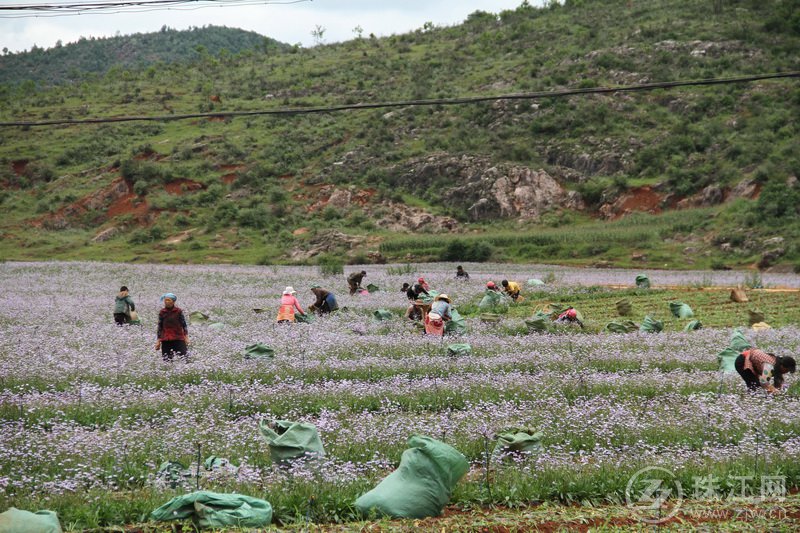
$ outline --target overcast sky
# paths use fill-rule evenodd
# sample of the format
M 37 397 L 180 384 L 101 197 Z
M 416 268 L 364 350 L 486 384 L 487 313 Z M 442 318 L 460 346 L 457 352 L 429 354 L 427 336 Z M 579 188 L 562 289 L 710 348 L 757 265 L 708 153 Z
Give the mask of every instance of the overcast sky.
M 271 4 L 268 1 L 248 6 L 220 5 L 190 10 L 161 10 L 143 13 L 87 14 L 54 17 L 8 18 L 14 12 L 0 11 L 0 47 L 15 52 L 30 49 L 34 44 L 42 48 L 51 48 L 59 39 L 65 44 L 76 41 L 81 37 L 97 37 L 158 31 L 164 25 L 177 29 L 186 29 L 193 26 L 217 25 L 240 28 L 253 31 L 289 44 L 314 45 L 315 40 L 310 33 L 318 27 L 324 28 L 323 43 L 330 43 L 355 38 L 354 29 L 360 26 L 366 36 L 373 32 L 377 37 L 403 33 L 422 27 L 427 21 L 439 26 L 459 24 L 472 12 L 479 10 L 495 13 L 518 7 L 523 0 L 402 0 L 398 1 L 362 0 L 310 0 L 292 4 Z M 55 4 L 66 0 L 0 0 L 5 5 Z M 529 0 L 530 5 L 541 5 L 544 0 Z M 72 3 L 85 3 L 90 0 L 72 0 Z M 258 0 L 246 0 L 253 4 Z

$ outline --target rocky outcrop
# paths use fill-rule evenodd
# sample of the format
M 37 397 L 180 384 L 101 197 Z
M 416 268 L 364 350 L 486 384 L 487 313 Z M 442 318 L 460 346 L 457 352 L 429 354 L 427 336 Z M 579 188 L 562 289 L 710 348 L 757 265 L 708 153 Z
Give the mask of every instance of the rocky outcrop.
M 369 211 L 372 216 L 374 222 L 378 227 L 394 231 L 430 232 L 434 233 L 455 231 L 458 227 L 458 222 L 450 217 L 434 215 L 424 210 L 393 202 L 384 202 L 376 208 Z
M 320 233 L 311 239 L 305 246 L 296 248 L 290 253 L 290 259 L 297 261 L 307 260 L 321 254 L 335 252 L 345 249 L 353 249 L 364 243 L 365 239 L 363 236 L 358 236 L 348 235 L 335 230 L 327 230 Z

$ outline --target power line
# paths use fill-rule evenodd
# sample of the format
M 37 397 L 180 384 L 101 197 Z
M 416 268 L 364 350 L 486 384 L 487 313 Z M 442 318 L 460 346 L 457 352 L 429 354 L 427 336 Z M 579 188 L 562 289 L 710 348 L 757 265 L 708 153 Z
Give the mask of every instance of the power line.
M 137 13 L 164 10 L 185 11 L 211 7 L 233 7 L 263 5 L 281 5 L 308 2 L 313 0 L 124 0 L 111 0 L 109 1 L 49 3 L 45 4 L 0 4 L 0 18 L 16 18 L 39 17 L 43 18 L 65 16 L 70 16 L 100 12 L 111 14 L 127 12 Z
M 0 127 L 16 127 L 21 126 L 30 127 L 60 125 L 75 125 L 143 121 L 170 121 L 201 118 L 218 118 L 269 115 L 297 115 L 334 112 L 352 110 L 363 110 L 383 108 L 442 105 L 459 105 L 501 100 L 524 100 L 622 92 L 633 92 L 680 87 L 717 85 L 739 83 L 746 83 L 763 80 L 794 78 L 800 78 L 800 72 L 788 72 L 748 76 L 742 77 L 663 82 L 613 87 L 599 87 L 488 96 L 462 97 L 443 99 L 430 99 L 353 104 L 319 107 L 219 112 L 158 116 L 132 116 L 78 119 L 63 119 L 39 121 L 22 121 L 0 122 Z

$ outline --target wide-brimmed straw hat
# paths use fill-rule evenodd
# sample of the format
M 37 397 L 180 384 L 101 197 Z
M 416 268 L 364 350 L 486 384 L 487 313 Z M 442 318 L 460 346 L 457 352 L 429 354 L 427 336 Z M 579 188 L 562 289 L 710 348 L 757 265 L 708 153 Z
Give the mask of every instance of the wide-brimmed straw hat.
M 292 286 L 288 286 L 284 289 L 283 294 L 284 295 L 289 295 L 296 294 L 296 291 L 294 290 Z

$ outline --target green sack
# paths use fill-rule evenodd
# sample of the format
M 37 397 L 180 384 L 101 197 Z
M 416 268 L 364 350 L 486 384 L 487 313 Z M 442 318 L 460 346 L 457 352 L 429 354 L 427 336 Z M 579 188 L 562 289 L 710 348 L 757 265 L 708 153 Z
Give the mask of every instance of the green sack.
M 756 323 L 763 322 L 765 321 L 765 314 L 761 311 L 757 309 L 756 310 L 748 309 L 748 324 L 751 326 Z
M 546 318 L 534 316 L 534 317 L 524 320 L 525 323 L 530 331 L 534 331 L 539 332 L 547 331 L 550 320 Z
M 533 279 L 528 279 L 526 283 L 528 287 L 542 286 L 546 284 L 543 281 L 538 279 L 532 278 Z
M 310 455 L 325 456 L 324 448 L 316 427 L 312 424 L 308 423 L 277 420 L 271 425 L 262 419 L 259 423 L 259 430 L 268 443 L 272 460 L 276 463 L 282 463 Z
M 466 322 L 464 318 L 460 314 L 457 310 L 451 307 L 451 320 L 445 323 L 445 332 L 452 333 L 466 333 L 467 329 Z
M 663 324 L 661 321 L 653 319 L 648 314 L 643 320 L 639 328 L 641 332 L 653 333 L 657 333 L 663 331 Z
M 295 316 L 296 322 L 301 323 L 307 323 L 309 324 L 314 322 L 314 317 L 315 316 L 310 313 L 306 313 L 302 314 L 298 313 Z
M 690 306 L 682 302 L 670 302 L 669 305 L 671 313 L 675 317 L 684 319 L 693 318 L 694 316 L 693 312 Z
M 399 466 L 395 471 L 385 478 L 374 488 L 356 500 L 355 507 L 360 513 L 367 515 L 374 510 L 379 515 L 385 515 L 398 518 L 422 518 L 440 515 L 445 505 L 449 502 L 453 489 L 458 481 L 469 470 L 469 463 L 461 453 L 447 444 L 426 436 L 414 435 L 408 441 L 409 448 L 403 452 Z
M 652 286 L 649 279 L 645 274 L 641 274 L 636 276 L 635 281 L 637 288 L 648 289 Z
M 500 321 L 502 317 L 498 314 L 492 313 L 483 313 L 479 315 L 480 320 L 484 322 L 495 323 L 499 322 Z
M 506 308 L 509 304 L 508 299 L 504 297 L 501 293 L 488 289 L 486 289 L 483 297 L 478 306 L 481 311 L 490 311 L 496 308 Z
M 613 333 L 627 333 L 638 330 L 640 326 L 629 320 L 624 321 L 613 321 L 608 323 L 605 327 L 606 330 Z
M 384 309 L 379 309 L 373 312 L 373 318 L 379 321 L 389 320 L 393 318 L 394 315 L 388 310 Z
M 736 328 L 731 335 L 729 343 L 729 347 L 735 350 L 739 353 L 752 347 L 750 341 L 746 338 L 741 329 Z
M 460 355 L 468 355 L 472 352 L 472 348 L 470 344 L 466 343 L 454 343 L 447 346 L 448 354 L 453 356 Z
M 207 491 L 200 491 L 176 497 L 152 512 L 150 518 L 157 521 L 165 521 L 190 518 L 198 527 L 219 528 L 235 527 L 256 528 L 268 527 L 272 520 L 272 507 L 267 501 L 239 494 L 226 494 Z
M 260 343 L 255 343 L 245 347 L 244 354 L 244 359 L 254 359 L 273 358 L 275 354 L 275 350 L 267 345 Z
M 690 322 L 683 328 L 684 333 L 685 332 L 693 331 L 697 330 L 702 329 L 702 325 L 700 321 L 698 320 L 694 320 Z
M 48 510 L 40 510 L 35 512 L 31 512 L 11 507 L 0 515 L 0 533 L 63 533 L 56 513 Z
M 728 347 L 723 350 L 717 354 L 717 358 L 719 365 L 719 370 L 725 372 L 735 372 L 735 361 L 741 352 L 738 351 L 732 348 Z
M 632 310 L 632 305 L 628 299 L 623 299 L 615 302 L 616 310 L 620 316 L 627 316 L 631 314 Z
M 189 320 L 190 324 L 201 324 L 209 321 L 210 317 L 209 315 L 198 311 L 195 311 L 189 314 Z
M 543 449 L 541 441 L 544 433 L 528 428 L 520 428 L 512 427 L 500 431 L 495 437 L 497 442 L 492 455 L 495 458 L 501 455 L 514 452 L 533 453 L 540 453 Z
M 547 304 L 549 310 L 548 314 L 551 318 L 556 319 L 561 313 L 567 309 L 562 303 L 551 302 Z
M 218 457 L 214 455 L 212 455 L 205 459 L 204 464 L 205 470 L 212 471 L 210 470 L 225 468 L 231 470 L 236 470 L 239 468 L 234 465 L 227 459 Z
M 432 304 L 436 296 L 440 294 L 438 291 L 433 290 L 429 290 L 427 295 L 422 293 L 416 298 L 426 304 Z
M 367 291 L 370 293 L 378 292 L 381 289 L 376 285 L 371 283 L 366 286 Z
M 157 472 L 156 477 L 163 480 L 169 484 L 170 488 L 176 488 L 181 481 L 191 477 L 191 471 L 181 463 L 176 461 L 167 461 L 162 462 Z

